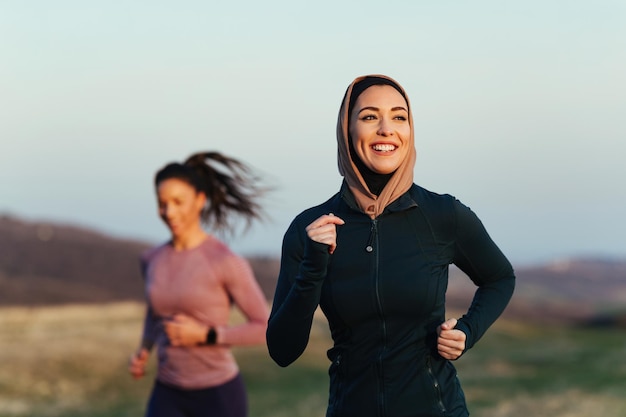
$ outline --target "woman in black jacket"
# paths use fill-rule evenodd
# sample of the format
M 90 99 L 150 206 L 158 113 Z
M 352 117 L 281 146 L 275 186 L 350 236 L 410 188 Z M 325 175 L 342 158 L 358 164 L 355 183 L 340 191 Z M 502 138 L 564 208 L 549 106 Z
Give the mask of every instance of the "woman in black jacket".
M 513 293 L 515 278 L 511 265 L 492 240 L 475 214 L 452 196 L 433 193 L 413 183 L 415 156 L 412 119 L 409 101 L 402 87 L 390 77 L 374 75 L 357 78 L 347 89 L 339 114 L 337 129 L 339 171 L 344 178 L 340 191 L 322 204 L 304 211 L 295 218 L 284 236 L 280 271 L 267 333 L 267 343 L 271 357 L 281 366 L 287 366 L 298 358 L 306 347 L 315 310 L 319 304 L 328 320 L 334 345 L 328 352 L 330 383 L 327 417 L 418 417 L 435 416 L 460 417 L 470 415 L 452 362 L 475 344 L 506 307 Z M 457 319 L 445 319 L 445 301 L 449 264 L 455 264 L 478 286 L 468 313 Z

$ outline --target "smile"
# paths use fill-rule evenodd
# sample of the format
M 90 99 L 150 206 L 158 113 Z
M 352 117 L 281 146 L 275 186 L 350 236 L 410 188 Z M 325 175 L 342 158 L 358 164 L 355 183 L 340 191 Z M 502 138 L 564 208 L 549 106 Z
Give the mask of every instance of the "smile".
M 396 150 L 397 147 L 395 145 L 389 144 L 377 144 L 372 146 L 372 149 L 376 151 L 383 152 L 390 152 Z

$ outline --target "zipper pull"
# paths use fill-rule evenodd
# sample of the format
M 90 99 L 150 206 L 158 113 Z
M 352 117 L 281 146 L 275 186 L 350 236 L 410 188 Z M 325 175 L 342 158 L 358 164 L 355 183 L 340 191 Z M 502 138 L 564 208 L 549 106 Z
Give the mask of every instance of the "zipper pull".
M 374 238 L 376 231 L 376 224 L 377 220 L 375 218 L 373 221 L 372 219 L 372 224 L 368 241 L 366 248 L 365 246 L 365 251 L 369 253 L 373 252 L 373 246 Z

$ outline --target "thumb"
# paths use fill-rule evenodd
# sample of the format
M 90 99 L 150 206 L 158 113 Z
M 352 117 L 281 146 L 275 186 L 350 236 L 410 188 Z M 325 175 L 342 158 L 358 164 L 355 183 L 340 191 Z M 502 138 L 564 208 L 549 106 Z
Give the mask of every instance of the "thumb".
M 148 351 L 145 349 L 141 349 L 137 354 L 137 358 L 141 360 L 143 360 L 147 359 L 148 355 Z
M 457 323 L 457 319 L 453 318 L 446 320 L 445 322 L 441 324 L 441 329 L 444 330 L 450 330 L 454 329 Z

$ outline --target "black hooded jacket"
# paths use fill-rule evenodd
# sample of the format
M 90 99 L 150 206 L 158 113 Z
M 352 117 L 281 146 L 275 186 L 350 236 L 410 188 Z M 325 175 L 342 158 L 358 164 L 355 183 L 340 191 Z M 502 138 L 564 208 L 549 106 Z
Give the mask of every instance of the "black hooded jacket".
M 284 236 L 280 272 L 267 332 L 267 343 L 271 357 L 281 366 L 287 366 L 299 357 L 307 346 L 314 313 L 319 304 L 328 320 L 335 345 L 327 352 L 330 360 L 330 390 L 327 417 L 415 417 L 438 416 L 460 417 L 469 415 L 453 364 L 439 355 L 436 348 L 436 328 L 445 321 L 445 295 L 448 283 L 448 266 L 455 263 L 478 286 L 472 305 L 455 327 L 467 334 L 466 349 L 471 348 L 504 310 L 513 293 L 515 281 L 514 272 L 509 262 L 492 240 L 475 214 L 452 196 L 436 194 L 416 185 L 385 208 L 384 212 L 373 219 L 360 210 L 348 186 L 344 183 L 340 191 L 326 202 L 303 212 L 295 218 Z M 342 218 L 346 224 L 337 227 L 337 249 L 329 256 L 328 246 L 309 240 L 305 227 L 322 215 L 332 213 Z

